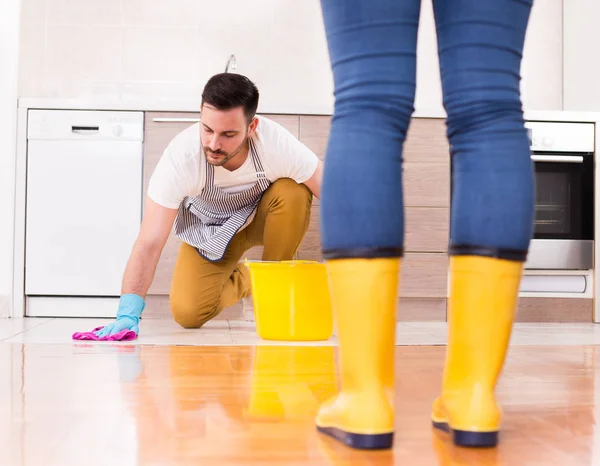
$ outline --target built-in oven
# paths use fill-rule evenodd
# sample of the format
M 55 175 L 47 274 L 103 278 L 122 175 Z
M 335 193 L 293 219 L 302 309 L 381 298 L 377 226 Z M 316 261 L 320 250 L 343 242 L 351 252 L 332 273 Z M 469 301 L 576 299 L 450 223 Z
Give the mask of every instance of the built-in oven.
M 529 135 L 531 155 L 535 170 L 535 184 L 536 188 L 534 232 L 525 268 L 543 270 L 591 270 L 594 266 L 594 175 L 595 123 L 587 123 L 527 121 L 526 126 Z
M 595 127 L 594 123 L 538 122 L 528 121 L 526 125 L 530 141 L 531 156 L 534 162 L 536 191 L 534 233 L 526 265 L 526 269 L 561 270 L 586 270 L 593 269 L 594 257 L 594 173 Z

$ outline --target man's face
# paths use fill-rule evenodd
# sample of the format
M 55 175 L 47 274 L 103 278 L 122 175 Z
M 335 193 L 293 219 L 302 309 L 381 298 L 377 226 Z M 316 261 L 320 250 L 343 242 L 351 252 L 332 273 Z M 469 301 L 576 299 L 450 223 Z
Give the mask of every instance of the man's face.
M 247 138 L 251 136 L 254 130 L 255 124 L 255 120 L 248 126 L 242 107 L 221 111 L 205 103 L 202 107 L 200 127 L 201 135 L 201 141 L 205 156 L 209 164 L 216 166 L 222 166 L 239 153 L 245 148 Z

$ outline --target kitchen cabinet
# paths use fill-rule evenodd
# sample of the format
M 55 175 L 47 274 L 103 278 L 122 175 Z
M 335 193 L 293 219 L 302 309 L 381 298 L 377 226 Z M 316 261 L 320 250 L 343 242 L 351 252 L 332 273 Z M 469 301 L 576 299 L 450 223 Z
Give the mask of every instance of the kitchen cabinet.
M 145 133 L 143 182 L 144 204 L 144 211 L 147 190 L 151 176 L 164 150 L 175 136 L 194 123 L 191 119 L 198 119 L 200 114 L 192 113 L 163 113 L 147 112 L 145 116 Z M 171 232 L 157 266 L 154 280 L 148 292 L 151 295 L 169 295 L 171 278 L 181 241 Z
M 449 151 L 443 119 L 414 118 L 411 123 L 404 149 L 405 236 L 405 256 L 402 263 L 399 296 L 398 321 L 446 321 L 448 270 L 448 246 L 450 205 L 450 174 Z M 199 117 L 199 113 L 149 112 L 145 114 L 145 137 L 143 186 L 146 193 L 151 175 L 166 146 L 178 133 L 196 122 Z M 536 298 L 520 299 L 517 321 L 591 321 L 591 300 Z M 181 241 L 171 234 L 158 265 L 154 282 L 149 291 L 146 317 L 170 316 L 168 299 L 172 274 Z M 290 115 L 264 115 L 279 122 L 324 160 L 331 120 L 330 116 Z M 320 201 L 314 198 L 309 228 L 297 254 L 297 259 L 322 260 L 320 233 Z M 218 318 L 238 319 L 243 317 L 240 303 L 223 311 Z M 262 248 L 254 248 L 245 255 L 250 259 L 261 259 Z
M 413 119 L 405 146 L 404 178 L 406 206 L 406 256 L 403 262 L 400 295 L 406 301 L 400 310 L 399 319 L 404 320 L 445 320 L 447 285 L 447 247 L 449 212 L 449 157 L 443 120 L 425 119 Z M 154 169 L 167 145 L 178 133 L 197 121 L 199 113 L 147 112 L 145 119 L 144 181 L 144 193 Z M 331 119 L 329 116 L 285 115 L 264 115 L 280 123 L 316 153 L 320 158 L 324 160 Z M 172 233 L 168 240 L 156 271 L 155 279 L 149 291 L 149 302 L 154 304 L 160 315 L 169 311 L 165 301 L 168 297 L 173 270 L 181 241 Z M 297 259 L 322 260 L 320 237 L 320 207 L 318 199 L 314 199 L 310 226 L 298 252 Z M 261 259 L 262 248 L 254 248 L 245 255 L 250 259 Z

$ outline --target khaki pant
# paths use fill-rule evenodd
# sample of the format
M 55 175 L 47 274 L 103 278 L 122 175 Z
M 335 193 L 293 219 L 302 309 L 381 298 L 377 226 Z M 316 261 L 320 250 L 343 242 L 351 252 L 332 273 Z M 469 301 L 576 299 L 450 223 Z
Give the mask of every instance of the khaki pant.
M 170 305 L 175 321 L 185 328 L 198 328 L 219 314 L 223 309 L 236 303 L 242 298 L 251 295 L 249 270 L 239 262 L 245 251 L 255 246 L 264 246 L 263 260 L 276 261 L 293 259 L 309 225 L 312 194 L 307 187 L 285 177 L 273 183 L 263 195 L 252 223 L 236 235 L 230 243 L 223 258 L 217 262 L 211 262 L 201 257 L 195 248 L 185 243 L 181 246 L 175 267 L 170 294 Z

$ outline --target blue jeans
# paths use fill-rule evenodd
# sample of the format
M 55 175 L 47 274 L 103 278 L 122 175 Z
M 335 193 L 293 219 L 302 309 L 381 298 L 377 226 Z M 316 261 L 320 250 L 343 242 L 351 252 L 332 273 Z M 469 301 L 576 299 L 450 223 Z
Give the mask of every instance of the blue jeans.
M 357 257 L 400 257 L 404 244 L 404 228 L 402 180 L 402 149 L 413 110 L 416 82 L 416 43 L 421 0 L 321 0 L 335 87 L 335 107 L 327 151 L 322 191 L 321 216 L 323 252 L 326 259 Z M 534 206 L 534 176 L 519 89 L 523 43 L 533 0 L 433 0 L 443 92 L 453 169 L 450 238 L 450 254 L 471 254 L 525 261 L 533 230 Z

